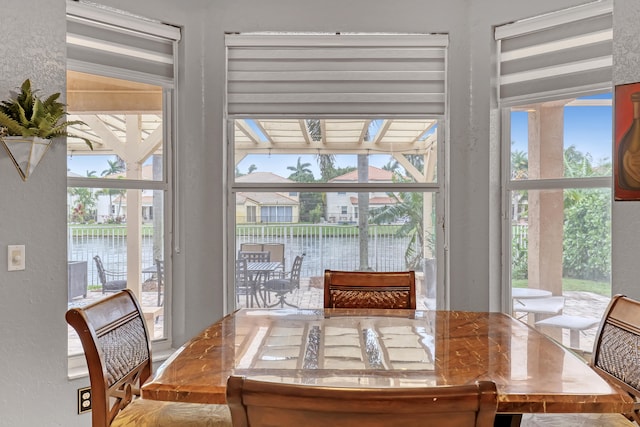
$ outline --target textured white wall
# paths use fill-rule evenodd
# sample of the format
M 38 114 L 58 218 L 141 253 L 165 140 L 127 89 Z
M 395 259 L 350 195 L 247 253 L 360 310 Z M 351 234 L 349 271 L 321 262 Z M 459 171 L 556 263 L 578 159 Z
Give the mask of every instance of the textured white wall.
M 71 385 L 66 381 L 66 348 L 65 339 L 67 332 L 64 316 L 66 304 L 66 260 L 65 239 L 66 182 L 65 147 L 60 140 L 49 151 L 28 182 L 23 182 L 4 149 L 0 150 L 0 270 L 0 353 L 2 384 L 0 391 L 0 426 L 70 426 L 68 415 L 73 413 L 75 406 Z M 4 40 L 0 45 L 0 97 L 4 98 L 27 78 L 45 94 L 65 91 L 65 10 L 60 0 L 0 0 L 0 29 Z M 7 244 L 26 244 L 26 271 L 7 272 Z

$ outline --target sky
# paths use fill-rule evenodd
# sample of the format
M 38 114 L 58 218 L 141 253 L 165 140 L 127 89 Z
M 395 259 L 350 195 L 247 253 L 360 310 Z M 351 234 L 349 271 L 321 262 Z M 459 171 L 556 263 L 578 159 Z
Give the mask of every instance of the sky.
M 612 107 L 608 106 L 589 107 L 575 106 L 565 108 L 564 148 L 574 145 L 578 150 L 584 153 L 590 153 L 595 164 L 606 160 L 611 161 L 612 155 Z M 280 155 L 247 155 L 238 165 L 239 172 L 245 174 L 252 164 L 256 166 L 258 171 L 265 172 L 269 171 L 284 177 L 289 177 L 293 171 L 288 169 L 289 166 L 295 167 L 300 156 L 302 163 L 307 163 L 317 179 L 321 176 L 315 155 L 300 155 L 296 154 Z M 87 156 L 76 155 L 68 157 L 68 170 L 81 176 L 85 176 L 93 170 L 98 177 L 108 167 L 107 160 L 114 160 L 113 156 Z M 511 135 L 512 145 L 512 151 L 518 150 L 527 153 L 527 112 L 514 112 L 511 119 L 512 129 Z M 336 167 L 356 166 L 357 155 L 336 155 Z M 370 155 L 370 165 L 381 168 L 389 161 L 389 157 L 385 155 Z M 586 98 L 611 99 L 611 94 L 605 94 Z
M 612 160 L 612 144 L 613 136 L 612 123 L 613 115 L 611 106 L 592 106 L 588 107 L 582 106 L 565 107 L 564 116 L 565 124 L 563 137 L 565 150 L 572 145 L 583 153 L 590 153 L 595 164 L 605 159 Z M 527 152 L 527 135 L 528 129 L 526 112 L 513 112 L 511 118 L 512 130 L 511 134 L 512 146 L 512 152 L 516 150 Z M 611 93 L 583 98 L 611 99 Z

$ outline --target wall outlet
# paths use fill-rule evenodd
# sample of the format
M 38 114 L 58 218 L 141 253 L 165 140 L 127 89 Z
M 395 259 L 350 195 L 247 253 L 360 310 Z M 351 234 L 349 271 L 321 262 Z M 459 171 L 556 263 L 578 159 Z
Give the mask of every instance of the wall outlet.
M 90 387 L 87 387 L 78 389 L 78 414 L 86 413 L 91 411 L 92 406 L 91 395 L 91 391 Z

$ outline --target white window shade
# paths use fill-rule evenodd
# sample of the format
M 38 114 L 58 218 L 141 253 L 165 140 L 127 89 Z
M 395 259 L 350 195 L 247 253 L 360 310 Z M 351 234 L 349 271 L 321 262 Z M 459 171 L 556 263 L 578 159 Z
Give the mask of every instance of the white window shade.
M 499 98 L 503 106 L 559 99 L 569 96 L 581 96 L 598 91 L 611 89 L 612 75 L 612 1 L 601 1 L 501 26 L 495 29 L 495 37 L 498 42 L 499 64 Z
M 303 114 L 308 116 L 332 114 L 363 114 L 442 115 L 445 111 L 446 68 L 446 51 L 448 40 L 447 35 L 383 34 L 343 34 L 335 35 L 317 34 L 228 34 L 226 38 L 227 54 L 227 112 L 231 115 Z
M 180 39 L 180 29 L 169 25 L 150 21 L 105 9 L 73 2 L 67 2 L 67 57 L 69 69 L 93 74 L 99 69 L 101 74 L 111 77 L 134 80 L 170 88 L 173 84 L 175 75 L 174 59 L 175 45 Z

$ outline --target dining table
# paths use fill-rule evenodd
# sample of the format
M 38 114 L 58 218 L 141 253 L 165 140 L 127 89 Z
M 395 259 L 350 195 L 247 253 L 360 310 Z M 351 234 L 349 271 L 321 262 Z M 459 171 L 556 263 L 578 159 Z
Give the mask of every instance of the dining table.
M 159 367 L 154 378 L 142 387 L 143 399 L 201 403 L 224 403 L 228 376 L 235 374 L 267 381 L 326 386 L 365 387 L 418 387 L 474 383 L 479 380 L 490 380 L 496 383 L 498 392 L 497 425 L 518 425 L 522 413 L 621 413 L 633 408 L 633 399 L 600 376 L 580 357 L 535 329 L 505 313 L 437 310 L 325 309 L 277 309 L 247 308 L 235 311 L 209 326 L 182 346 Z

